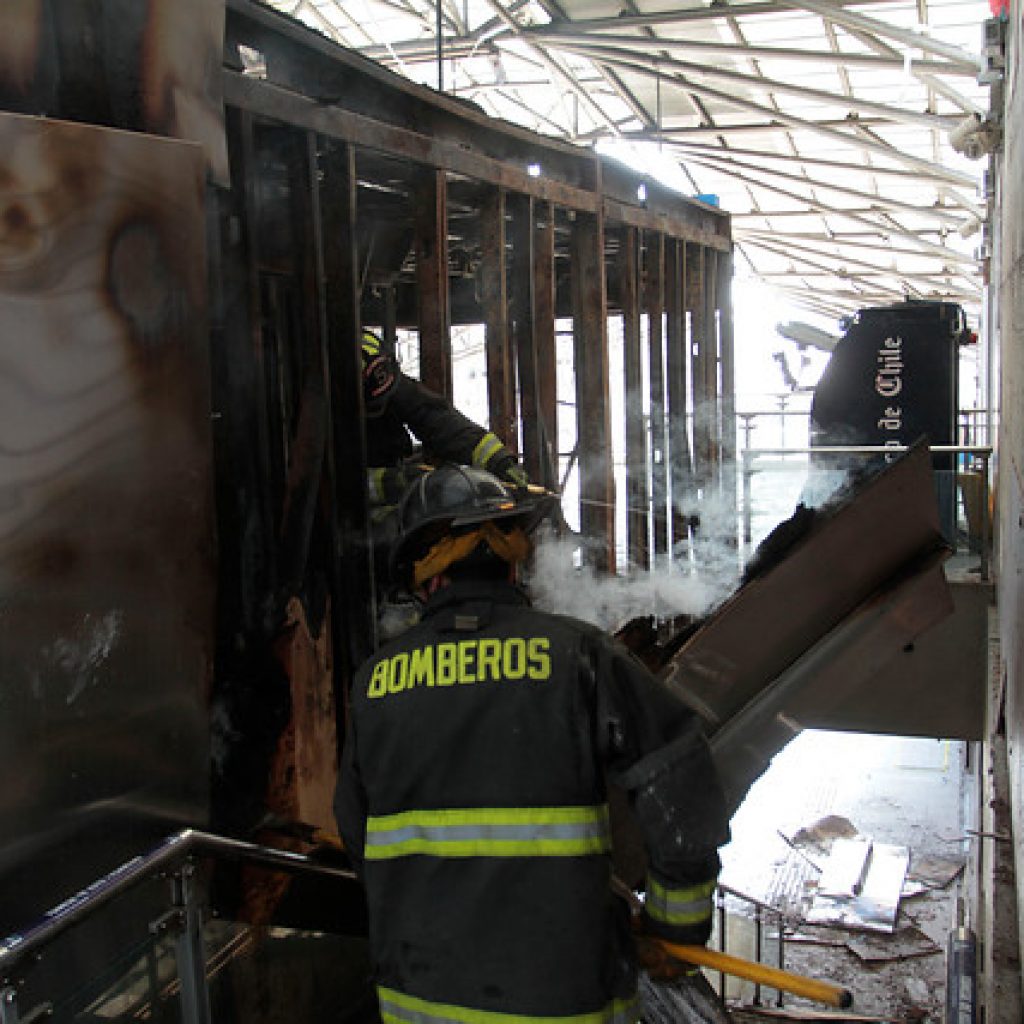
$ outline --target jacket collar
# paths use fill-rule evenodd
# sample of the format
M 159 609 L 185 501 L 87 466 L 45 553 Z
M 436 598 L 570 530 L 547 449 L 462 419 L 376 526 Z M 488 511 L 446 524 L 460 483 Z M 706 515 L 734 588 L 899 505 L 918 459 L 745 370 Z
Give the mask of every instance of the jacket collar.
M 483 626 L 490 618 L 493 605 L 528 606 L 530 602 L 524 591 L 511 583 L 473 580 L 459 580 L 449 584 L 430 597 L 424 606 L 422 619 L 436 618 L 438 628 L 445 629 L 460 628 L 454 624 L 456 610 L 461 617 L 467 614 L 478 618 Z

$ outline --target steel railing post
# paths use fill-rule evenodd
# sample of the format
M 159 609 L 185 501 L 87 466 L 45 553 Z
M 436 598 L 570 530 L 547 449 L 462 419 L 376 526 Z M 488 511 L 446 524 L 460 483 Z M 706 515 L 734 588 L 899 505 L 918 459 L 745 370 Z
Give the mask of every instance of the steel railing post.
M 990 456 L 986 453 L 981 456 L 982 464 L 982 474 L 980 524 L 980 575 L 982 581 L 988 581 L 989 577 L 989 462 Z
M 175 941 L 176 959 L 181 988 L 181 1014 L 182 1024 L 210 1024 L 211 1016 L 202 937 L 202 913 L 197 891 L 195 865 L 189 860 L 172 878 L 172 899 L 179 916 L 179 924 Z
M 743 540 L 745 548 L 749 547 L 752 537 L 751 481 L 752 473 L 752 457 L 750 449 L 745 448 L 742 454 L 742 491 L 743 513 Z
M 18 1005 L 18 997 L 16 989 L 12 986 L 6 986 L 0 989 L 0 1024 L 19 1024 L 20 1020 Z

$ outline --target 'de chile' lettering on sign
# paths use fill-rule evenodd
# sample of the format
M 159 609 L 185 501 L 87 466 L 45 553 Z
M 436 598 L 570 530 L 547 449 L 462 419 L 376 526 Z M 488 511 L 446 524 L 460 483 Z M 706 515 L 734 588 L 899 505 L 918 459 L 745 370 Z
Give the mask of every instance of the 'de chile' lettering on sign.
M 884 441 L 885 446 L 897 448 L 902 445 L 902 439 L 898 436 L 902 426 L 902 407 L 890 401 L 899 396 L 903 389 L 903 375 L 904 367 L 902 347 L 903 339 L 899 336 L 887 336 L 881 343 L 876 358 L 877 369 L 875 374 L 874 387 L 876 394 L 887 401 L 877 421 L 878 430 L 892 432 Z M 896 454 L 886 456 L 886 461 L 892 461 Z

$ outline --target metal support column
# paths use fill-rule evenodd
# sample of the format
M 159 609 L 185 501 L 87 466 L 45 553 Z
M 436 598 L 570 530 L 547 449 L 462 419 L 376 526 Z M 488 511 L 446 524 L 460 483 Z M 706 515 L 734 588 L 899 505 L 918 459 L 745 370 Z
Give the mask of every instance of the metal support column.
M 718 253 L 717 258 L 716 301 L 718 317 L 718 332 L 721 367 L 721 449 L 723 502 L 725 508 L 737 509 L 737 428 L 735 382 L 735 355 L 732 298 L 732 285 L 733 263 L 732 254 Z M 730 538 L 734 543 L 738 534 L 734 530 Z

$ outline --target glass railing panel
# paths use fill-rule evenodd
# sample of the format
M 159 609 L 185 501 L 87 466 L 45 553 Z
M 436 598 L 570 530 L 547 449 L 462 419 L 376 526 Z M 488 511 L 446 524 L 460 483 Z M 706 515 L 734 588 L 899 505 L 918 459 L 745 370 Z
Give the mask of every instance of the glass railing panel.
M 204 937 L 208 952 L 209 991 L 212 1019 L 219 1024 L 276 1024 L 330 1021 L 334 1024 L 370 1024 L 379 1020 L 365 939 L 303 930 L 214 921 L 205 926 Z
M 167 880 L 155 878 L 142 882 L 115 902 L 101 908 L 15 968 L 12 990 L 16 1000 L 17 1020 L 44 1020 L 58 1024 L 85 1022 L 123 1022 L 144 1020 L 153 1024 L 180 1019 L 176 996 L 177 976 L 174 932 L 160 926 L 170 908 L 170 889 Z

